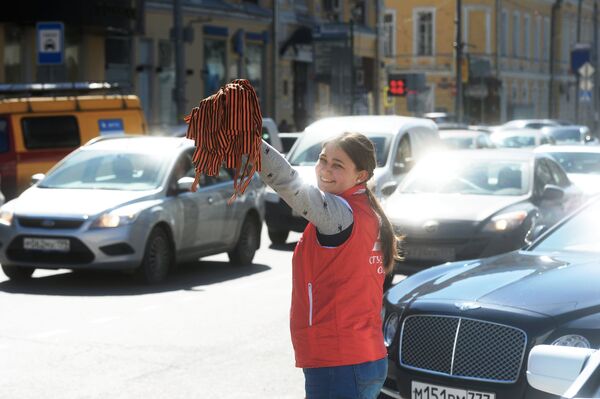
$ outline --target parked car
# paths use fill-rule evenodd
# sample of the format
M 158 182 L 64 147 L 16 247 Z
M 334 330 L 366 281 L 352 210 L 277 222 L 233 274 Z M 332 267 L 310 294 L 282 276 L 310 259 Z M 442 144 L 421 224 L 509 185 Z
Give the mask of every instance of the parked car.
M 384 392 L 394 397 L 431 399 L 437 397 L 503 399 L 556 398 L 527 384 L 526 363 L 530 351 L 536 345 L 544 344 L 597 349 L 600 345 L 600 293 L 597 282 L 600 278 L 600 200 L 595 200 L 578 209 L 524 249 L 484 259 L 446 263 L 407 277 L 384 294 L 383 331 L 388 352 L 389 370 Z
M 516 120 L 512 120 L 503 124 L 498 127 L 498 130 L 510 130 L 527 128 L 536 129 L 540 129 L 547 126 L 559 126 L 563 125 L 563 122 L 551 119 L 520 119 Z
M 495 131 L 490 135 L 492 142 L 499 148 L 516 148 L 529 147 L 531 148 L 546 144 L 555 144 L 555 139 L 547 133 L 538 129 L 525 128 L 521 129 L 510 129 Z
M 217 176 L 202 176 L 198 192 L 189 192 L 195 175 L 192 160 L 194 145 L 190 139 L 170 137 L 139 137 L 126 136 L 91 141 L 62 160 L 45 176 L 35 176 L 36 184 L 0 208 L 0 263 L 5 274 L 11 279 L 22 280 L 29 278 L 35 269 L 96 269 L 135 272 L 144 282 L 153 283 L 163 280 L 176 263 L 226 251 L 233 264 L 250 264 L 260 243 L 260 235 L 264 213 L 264 186 L 257 176 L 244 194 L 228 206 L 227 202 L 233 193 L 232 172 L 223 167 Z
M 373 177 L 368 183 L 378 197 L 391 193 L 397 184 L 423 155 L 433 147 L 441 145 L 436 125 L 428 119 L 394 116 L 345 116 L 322 119 L 308 126 L 288 154 L 287 158 L 291 164 L 307 182 L 317 184 L 314 169 L 324 141 L 344 132 L 360 132 L 370 138 L 376 147 L 377 165 Z M 270 239 L 273 243 L 280 244 L 285 242 L 290 231 L 302 232 L 308 223 L 305 218 L 292 212 L 291 208 L 271 189 L 267 187 L 266 206 L 266 222 Z
M 590 132 L 587 126 L 574 125 L 570 126 L 545 127 L 540 130 L 552 137 L 556 144 L 570 144 L 585 143 L 590 141 Z
M 451 149 L 476 149 L 495 148 L 495 144 L 491 140 L 488 133 L 476 130 L 462 129 L 450 129 L 446 130 L 439 130 L 440 138 L 445 147 Z
M 561 166 L 566 172 L 570 180 L 581 189 L 586 196 L 592 196 L 600 193 L 600 146 L 572 145 L 560 145 L 558 146 L 542 146 L 534 150 L 537 152 L 547 154 L 553 157 Z
M 397 233 L 404 236 L 401 248 L 406 260 L 397 264 L 397 270 L 410 273 L 442 262 L 477 258 L 499 254 L 524 247 L 534 230 L 549 227 L 581 204 L 581 191 L 571 183 L 557 162 L 547 155 L 521 150 L 461 150 L 432 154 L 421 161 L 400 184 L 398 188 L 382 205 Z
M 536 389 L 571 399 L 600 398 L 600 350 L 583 348 L 548 345 L 537 345 L 529 353 L 527 372 L 527 379 L 529 384 Z

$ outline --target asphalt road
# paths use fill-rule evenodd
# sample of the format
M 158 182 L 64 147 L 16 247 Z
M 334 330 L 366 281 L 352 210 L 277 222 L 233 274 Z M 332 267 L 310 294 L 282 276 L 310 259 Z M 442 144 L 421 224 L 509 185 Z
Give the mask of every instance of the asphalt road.
M 0 272 L 0 398 L 39 399 L 174 398 L 304 398 L 302 371 L 295 368 L 289 334 L 288 321 L 291 286 L 291 256 L 297 233 L 291 236 L 288 245 L 273 249 L 265 233 L 253 265 L 244 267 L 231 267 L 225 254 L 206 258 L 194 264 L 184 264 L 166 283 L 150 287 L 139 285 L 126 276 L 110 273 L 74 273 L 67 271 L 36 271 L 32 280 L 24 285 L 10 282 Z

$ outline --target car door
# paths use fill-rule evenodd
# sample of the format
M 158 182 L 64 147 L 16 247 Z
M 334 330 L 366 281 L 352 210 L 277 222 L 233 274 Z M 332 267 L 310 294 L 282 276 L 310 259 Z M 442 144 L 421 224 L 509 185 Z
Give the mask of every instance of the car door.
M 237 198 L 230 204 L 226 204 L 234 192 L 233 184 L 234 170 L 223 167 L 221 167 L 217 176 L 217 183 L 222 194 L 225 200 L 225 206 L 223 210 L 222 223 L 223 227 L 222 231 L 222 235 L 220 239 L 222 245 L 230 246 L 235 239 L 243 221 L 246 206 L 245 196 L 252 195 L 254 191 L 251 183 L 243 194 Z
M 536 160 L 534 178 L 534 187 L 533 200 L 539 208 L 540 218 L 539 223 L 548 227 L 552 225 L 562 218 L 565 212 L 563 202 L 564 202 L 564 198 L 552 200 L 544 199 L 543 196 L 544 188 L 548 185 L 554 185 L 560 187 L 559 182 L 552 173 L 549 163 L 544 159 Z
M 547 158 L 546 161 L 554 178 L 554 180 L 558 182 L 558 186 L 562 188 L 565 192 L 565 196 L 563 204 L 564 216 L 578 208 L 581 205 L 583 196 L 581 189 L 576 186 L 571 182 L 559 163 Z

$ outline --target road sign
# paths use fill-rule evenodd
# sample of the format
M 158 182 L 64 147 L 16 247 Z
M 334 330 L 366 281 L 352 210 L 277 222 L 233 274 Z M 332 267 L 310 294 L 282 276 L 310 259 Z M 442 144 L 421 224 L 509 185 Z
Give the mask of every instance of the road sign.
M 589 91 L 584 90 L 580 91 L 580 101 L 583 102 L 591 102 L 592 100 L 592 92 L 590 91 Z
M 591 53 L 590 46 L 587 44 L 578 43 L 575 47 L 571 52 L 571 72 L 576 74 L 580 67 L 582 67 L 586 63 L 590 61 L 590 55 Z
M 64 26 L 62 22 L 40 22 L 36 24 L 37 36 L 37 61 L 39 65 L 55 65 L 63 63 L 64 55 Z
M 594 85 L 592 80 L 587 78 L 582 78 L 580 81 L 580 86 L 579 84 L 580 89 L 586 91 L 590 91 L 593 89 Z
M 586 62 L 583 66 L 579 68 L 579 74 L 583 77 L 588 78 L 592 76 L 593 75 L 595 70 L 592 65 L 588 62 Z

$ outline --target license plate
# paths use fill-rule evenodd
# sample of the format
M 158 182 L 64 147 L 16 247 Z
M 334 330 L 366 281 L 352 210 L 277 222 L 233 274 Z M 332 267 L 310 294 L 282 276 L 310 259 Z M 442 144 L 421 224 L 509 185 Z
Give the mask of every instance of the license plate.
M 406 258 L 412 259 L 429 260 L 434 260 L 453 261 L 456 257 L 454 248 L 441 247 L 421 246 L 408 246 L 406 249 Z
M 48 251 L 68 252 L 70 249 L 70 241 L 67 239 L 51 239 L 33 238 L 27 237 L 23 239 L 23 248 L 27 250 Z
M 412 381 L 411 392 L 411 399 L 495 399 L 495 393 L 484 392 L 462 389 L 453 388 L 449 387 L 423 383 L 415 381 Z

